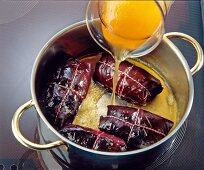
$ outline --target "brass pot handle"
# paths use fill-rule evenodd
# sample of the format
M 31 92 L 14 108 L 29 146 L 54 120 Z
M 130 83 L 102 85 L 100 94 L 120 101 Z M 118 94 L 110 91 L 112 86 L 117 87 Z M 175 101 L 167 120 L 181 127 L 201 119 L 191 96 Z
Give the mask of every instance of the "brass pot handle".
M 33 100 L 30 100 L 18 108 L 14 114 L 12 121 L 12 130 L 14 135 L 19 142 L 23 145 L 31 149 L 36 150 L 45 150 L 54 148 L 58 147 L 62 145 L 65 145 L 63 141 L 56 141 L 51 143 L 45 144 L 37 144 L 30 141 L 25 138 L 22 134 L 19 127 L 19 122 L 21 117 L 24 112 L 33 106 L 34 106 L 34 104 Z
M 192 75 L 193 75 L 200 70 L 203 65 L 203 51 L 199 43 L 192 37 L 186 34 L 178 32 L 169 32 L 171 33 L 167 33 L 163 35 L 166 36 L 168 38 L 179 38 L 188 42 L 195 48 L 197 55 L 197 60 L 195 64 L 191 69 L 190 72 L 191 70 Z

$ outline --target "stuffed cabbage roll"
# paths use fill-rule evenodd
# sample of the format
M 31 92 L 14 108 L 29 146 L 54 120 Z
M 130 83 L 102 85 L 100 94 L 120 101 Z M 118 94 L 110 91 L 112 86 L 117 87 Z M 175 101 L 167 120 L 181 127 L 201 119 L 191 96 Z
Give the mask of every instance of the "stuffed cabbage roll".
M 44 94 L 43 103 L 45 109 L 45 113 L 49 120 L 51 120 L 51 123 L 55 128 L 60 129 L 66 123 L 72 123 L 80 105 L 84 98 L 86 97 L 93 73 L 91 69 L 91 64 L 87 62 L 81 62 L 76 59 L 68 59 L 64 65 L 60 65 L 52 77 L 52 79 L 47 83 Z
M 111 105 L 109 106 L 108 107 L 108 111 L 107 116 L 101 116 L 100 119 L 99 129 L 102 131 L 121 138 L 127 143 L 128 150 L 132 150 L 142 148 L 150 145 L 155 143 L 165 137 L 173 126 L 173 122 L 171 121 L 149 112 L 142 109 L 137 109 L 129 107 L 123 106 L 115 106 Z
M 118 96 L 128 101 L 138 105 L 145 105 L 152 100 L 155 96 L 161 92 L 163 88 L 162 87 L 160 81 L 156 78 L 143 69 L 136 66 L 132 64 L 127 61 L 122 61 L 119 67 L 120 72 L 118 82 L 116 88 L 116 92 Z M 95 75 L 95 79 L 102 85 L 111 90 L 113 85 L 112 80 L 113 78 L 115 61 L 114 60 L 111 56 L 107 54 L 103 54 L 103 55 L 99 61 L 96 66 Z
M 126 146 L 125 142 L 121 139 L 112 135 L 107 134 L 101 131 L 99 131 L 88 128 L 83 127 L 78 125 L 68 124 L 69 125 L 65 125 L 65 127 L 58 132 L 61 134 L 71 141 L 76 143 L 84 147 L 88 147 L 87 148 L 101 151 L 114 152 L 119 152 L 126 151 Z

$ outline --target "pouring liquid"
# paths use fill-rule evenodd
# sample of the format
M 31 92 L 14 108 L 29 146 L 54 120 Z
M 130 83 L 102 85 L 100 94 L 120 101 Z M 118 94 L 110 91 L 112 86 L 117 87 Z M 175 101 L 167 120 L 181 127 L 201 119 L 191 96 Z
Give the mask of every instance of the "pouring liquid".
M 119 76 L 119 66 L 121 62 L 128 58 L 128 52 L 136 49 L 146 42 L 156 30 L 159 26 L 162 20 L 162 16 L 160 10 L 157 5 L 154 1 L 104 1 L 101 18 L 102 22 L 102 29 L 103 35 L 106 40 L 112 49 L 113 56 L 115 60 L 115 69 L 113 77 L 113 86 L 111 100 L 111 104 L 114 105 L 115 103 L 115 95 L 117 83 Z
M 113 80 L 111 81 L 113 81 L 113 85 L 111 99 L 111 105 L 115 105 L 116 93 L 116 88 L 119 77 L 120 71 L 119 69 L 120 63 L 126 59 L 125 55 L 123 55 L 123 53 L 119 50 L 117 48 L 114 54 L 115 54 L 114 60 L 115 58 L 115 67 L 113 76 Z

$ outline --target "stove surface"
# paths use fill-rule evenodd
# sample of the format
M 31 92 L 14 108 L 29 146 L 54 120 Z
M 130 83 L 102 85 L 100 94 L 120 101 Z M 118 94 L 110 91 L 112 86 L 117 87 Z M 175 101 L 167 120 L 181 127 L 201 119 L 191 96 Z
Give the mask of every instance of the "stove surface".
M 20 144 L 13 135 L 11 129 L 11 121 L 13 114 L 20 105 L 31 99 L 30 86 L 30 82 L 32 66 L 38 53 L 45 43 L 56 33 L 67 26 L 79 21 L 85 19 L 85 9 L 87 1 L 24 1 L 0 1 L 0 170 L 5 169 L 41 169 L 50 168 L 45 165 L 49 160 L 51 164 L 57 160 L 49 158 L 44 162 L 43 154 L 47 155 L 52 154 L 48 151 L 38 152 L 29 150 Z M 182 170 L 195 169 L 204 169 L 204 116 L 203 112 L 204 108 L 203 100 L 204 96 L 204 72 L 202 68 L 197 74 L 193 75 L 195 92 L 194 97 L 194 102 L 189 116 L 185 134 L 178 148 L 175 149 L 173 155 L 169 153 L 169 158 L 164 160 L 161 165 L 152 168 L 159 170 L 171 170 L 178 169 Z M 171 32 L 176 31 L 188 34 L 195 38 L 203 47 L 203 27 L 200 1 L 175 1 L 169 14 L 166 21 L 166 32 Z M 37 122 L 35 109 L 31 109 L 24 114 L 21 121 L 21 128 L 24 135 L 31 140 L 35 140 L 35 129 Z M 174 41 L 185 57 L 191 68 L 195 62 L 195 52 L 193 48 L 184 42 L 179 40 Z M 55 169 L 64 169 L 57 163 Z

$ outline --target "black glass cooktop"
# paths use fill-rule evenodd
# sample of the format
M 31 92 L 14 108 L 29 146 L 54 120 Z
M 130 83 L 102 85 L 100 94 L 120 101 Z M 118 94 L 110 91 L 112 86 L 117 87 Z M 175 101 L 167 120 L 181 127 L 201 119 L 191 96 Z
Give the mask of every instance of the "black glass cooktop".
M 56 160 L 52 157 L 48 158 L 45 163 L 42 158 L 42 154 L 49 155 L 45 150 L 40 155 L 38 152 L 29 150 L 20 144 L 13 135 L 11 129 L 11 121 L 13 114 L 17 108 L 31 98 L 30 89 L 30 81 L 32 66 L 37 55 L 44 44 L 57 32 L 67 26 L 78 21 L 85 19 L 85 8 L 88 1 L 0 1 L 0 170 L 5 169 L 50 169 L 46 164 L 51 164 Z M 179 146 L 174 153 L 169 155 L 169 158 L 155 168 L 159 170 L 167 169 L 172 170 L 178 169 L 182 170 L 193 169 L 204 169 L 204 106 L 203 102 L 204 96 L 204 69 L 193 75 L 194 82 L 195 94 L 193 105 L 188 120 L 184 137 Z M 201 8 L 201 1 L 176 1 L 174 4 L 166 21 L 166 32 L 179 31 L 191 35 L 203 46 L 203 28 Z M 34 109 L 30 109 L 23 117 L 21 123 L 21 127 L 23 134 L 31 140 L 35 140 L 36 124 L 36 113 Z M 192 68 L 195 61 L 195 53 L 192 47 L 181 41 L 175 41 L 176 44 L 183 54 Z M 62 166 L 56 164 L 55 169 L 62 169 Z

